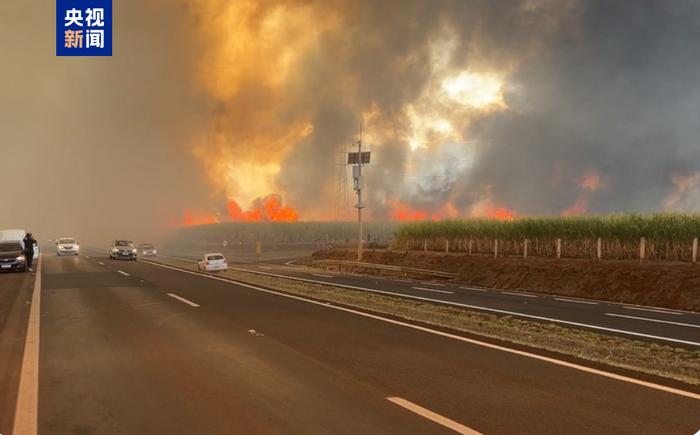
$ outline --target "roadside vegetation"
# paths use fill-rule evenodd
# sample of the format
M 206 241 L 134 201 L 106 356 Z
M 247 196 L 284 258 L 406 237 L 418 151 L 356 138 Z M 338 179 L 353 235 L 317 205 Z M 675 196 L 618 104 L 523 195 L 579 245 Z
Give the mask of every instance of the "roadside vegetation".
M 640 255 L 645 259 L 688 261 L 693 259 L 693 245 L 697 250 L 697 239 L 700 235 L 700 214 L 618 214 L 605 216 L 542 217 L 526 217 L 503 221 L 490 219 L 474 219 L 414 222 L 405 224 L 398 228 L 395 234 L 395 247 L 409 249 L 443 250 L 490 254 L 495 253 L 494 242 L 498 241 L 497 253 L 503 255 L 522 255 L 525 250 L 525 241 L 528 240 L 528 255 L 548 257 L 557 256 L 576 258 L 596 258 L 600 238 L 601 258 L 606 259 L 639 259 Z

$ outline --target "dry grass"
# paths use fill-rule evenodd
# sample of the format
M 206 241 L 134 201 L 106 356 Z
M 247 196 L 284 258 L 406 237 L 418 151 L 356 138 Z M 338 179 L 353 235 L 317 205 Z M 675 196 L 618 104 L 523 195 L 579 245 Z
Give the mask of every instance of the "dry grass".
M 222 275 L 239 281 L 288 293 L 371 311 L 496 339 L 571 356 L 585 360 L 663 377 L 694 385 L 700 385 L 700 351 L 695 351 L 572 328 L 546 323 L 523 320 L 509 316 L 498 316 L 446 306 L 330 286 L 302 282 L 230 270 Z M 163 262 L 192 269 L 192 264 L 161 259 Z

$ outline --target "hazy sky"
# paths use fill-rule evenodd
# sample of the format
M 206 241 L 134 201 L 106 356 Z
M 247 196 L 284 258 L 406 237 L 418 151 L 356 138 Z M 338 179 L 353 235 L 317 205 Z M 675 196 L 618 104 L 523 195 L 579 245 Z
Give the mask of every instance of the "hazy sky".
M 0 2 L 0 184 L 0 227 L 31 228 L 44 239 L 66 234 L 103 240 L 115 237 L 148 238 L 182 222 L 184 212 L 226 220 L 226 201 L 233 198 L 245 209 L 257 198 L 276 192 L 305 219 L 335 219 L 340 155 L 357 136 L 361 122 L 373 156 L 365 181 L 369 215 L 374 218 L 483 216 L 505 211 L 523 215 L 673 210 L 696 211 L 700 208 L 700 2 L 676 0 L 639 2 L 526 0 L 508 2 L 455 0 L 350 1 L 115 0 L 114 56 L 107 58 L 55 58 L 53 3 Z

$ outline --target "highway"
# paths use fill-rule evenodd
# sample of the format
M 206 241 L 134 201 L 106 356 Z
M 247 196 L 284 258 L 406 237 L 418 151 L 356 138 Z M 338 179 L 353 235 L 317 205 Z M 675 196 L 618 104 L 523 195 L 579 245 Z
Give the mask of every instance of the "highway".
M 518 291 L 494 290 L 449 283 L 444 281 L 424 281 L 408 280 L 323 271 L 313 268 L 297 266 L 292 263 L 235 263 L 235 269 L 248 271 L 258 274 L 285 277 L 311 282 L 326 284 L 456 306 L 501 315 L 511 315 L 528 319 L 593 330 L 602 333 L 690 348 L 700 348 L 700 313 L 576 298 Z M 192 261 L 198 257 L 196 253 L 175 253 L 172 257 Z
M 40 330 L 36 356 L 39 374 L 23 369 L 15 427 L 35 427 L 40 434 L 93 434 L 380 433 L 627 433 L 690 434 L 700 429 L 700 394 L 697 389 L 661 385 L 549 359 L 378 316 L 207 276 L 142 262 L 114 261 L 95 255 L 76 257 L 42 256 L 37 292 L 29 316 L 28 342 Z M 24 292 L 20 303 L 8 311 L 26 317 L 30 274 L 1 274 L 2 290 L 17 287 Z M 23 391 L 38 391 L 36 406 Z M 25 351 L 24 365 L 32 364 Z

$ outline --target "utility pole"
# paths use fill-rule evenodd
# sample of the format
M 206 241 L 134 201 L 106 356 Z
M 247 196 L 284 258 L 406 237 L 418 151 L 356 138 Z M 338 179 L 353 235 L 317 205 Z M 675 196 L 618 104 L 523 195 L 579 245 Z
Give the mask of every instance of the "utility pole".
M 358 145 L 358 174 L 357 193 L 358 201 L 356 206 L 358 211 L 358 226 L 359 230 L 358 235 L 358 239 L 357 262 L 362 261 L 363 251 L 363 232 L 362 209 L 365 207 L 362 203 L 362 129 L 360 129 L 360 137 L 357 143 Z
M 357 146 L 357 152 L 348 153 L 348 164 L 353 165 L 353 169 L 354 189 L 357 195 L 357 202 L 356 207 L 358 211 L 358 236 L 357 257 L 357 261 L 361 261 L 363 254 L 363 231 L 362 210 L 365 206 L 362 202 L 362 191 L 363 187 L 362 174 L 362 168 L 363 164 L 368 164 L 370 160 L 370 152 L 363 152 L 362 149 L 362 125 L 360 128 L 360 139 L 352 144 Z

